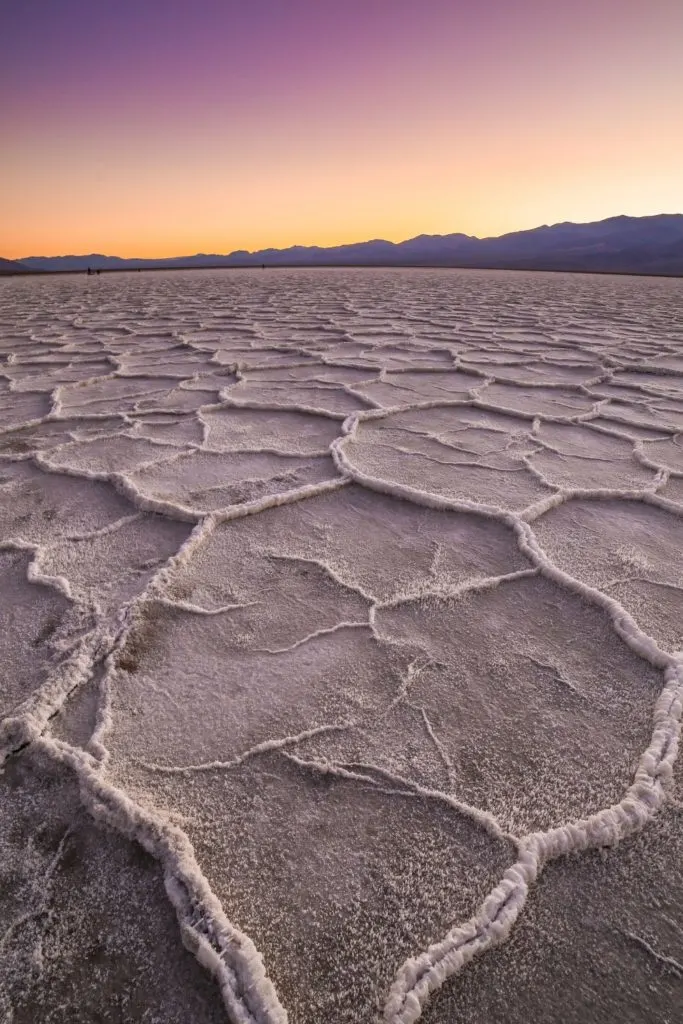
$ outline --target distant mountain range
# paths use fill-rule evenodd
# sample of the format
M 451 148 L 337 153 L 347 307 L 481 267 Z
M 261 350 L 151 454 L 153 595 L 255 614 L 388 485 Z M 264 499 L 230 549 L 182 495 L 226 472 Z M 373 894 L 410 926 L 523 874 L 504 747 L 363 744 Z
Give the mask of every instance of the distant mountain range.
M 5 259 L 0 257 L 0 275 L 7 274 L 19 274 L 32 272 L 32 268 L 18 261 Z
M 130 259 L 98 254 L 24 258 L 20 262 L 0 260 L 0 273 L 85 271 L 88 267 L 105 270 L 270 266 L 443 266 L 491 269 L 513 269 L 670 275 L 683 277 L 683 214 L 664 214 L 645 217 L 618 216 L 596 222 L 581 224 L 567 222 L 510 233 L 498 237 L 480 238 L 459 233 L 444 235 L 423 235 L 398 243 L 379 239 L 333 247 L 301 246 L 252 252 L 241 250 L 225 255 L 205 254 L 158 259 Z

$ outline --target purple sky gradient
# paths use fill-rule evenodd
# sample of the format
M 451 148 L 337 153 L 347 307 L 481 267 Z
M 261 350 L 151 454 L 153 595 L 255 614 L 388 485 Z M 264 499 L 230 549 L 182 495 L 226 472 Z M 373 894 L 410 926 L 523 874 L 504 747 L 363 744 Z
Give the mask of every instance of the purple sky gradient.
M 125 247 L 125 255 L 288 244 L 298 242 L 327 244 L 380 235 L 397 238 L 423 231 L 497 233 L 545 221 L 683 209 L 683 3 L 679 0 L 576 0 L 572 3 L 533 0 L 168 0 L 26 0 L 2 6 L 0 14 L 0 81 L 4 98 L 0 126 L 7 153 L 2 176 L 0 253 L 7 255 Z

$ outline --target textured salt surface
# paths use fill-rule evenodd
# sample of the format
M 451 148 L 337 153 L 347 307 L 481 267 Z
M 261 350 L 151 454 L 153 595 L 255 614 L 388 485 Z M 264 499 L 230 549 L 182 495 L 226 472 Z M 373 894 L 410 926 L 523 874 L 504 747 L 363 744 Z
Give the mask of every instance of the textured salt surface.
M 414 1021 L 675 1021 L 683 999 L 683 927 L 679 863 L 683 847 L 680 765 L 675 765 L 683 691 L 683 286 L 680 282 L 441 271 L 278 271 L 9 280 L 0 283 L 0 537 L 2 822 L 0 828 L 0 1021 L 98 1020 L 258 1024 L 409 1024 Z

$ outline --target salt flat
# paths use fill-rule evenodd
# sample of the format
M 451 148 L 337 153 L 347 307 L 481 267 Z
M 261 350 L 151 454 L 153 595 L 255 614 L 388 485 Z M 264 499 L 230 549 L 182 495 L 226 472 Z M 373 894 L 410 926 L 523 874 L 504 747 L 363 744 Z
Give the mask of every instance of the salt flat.
M 676 762 L 683 689 L 683 281 L 429 270 L 276 270 L 18 278 L 0 282 L 0 534 L 1 610 L 0 1021 L 12 1022 L 146 1021 L 161 1024 L 383 1024 L 547 1021 L 658 1022 L 679 1020 L 683 996 L 683 777 Z

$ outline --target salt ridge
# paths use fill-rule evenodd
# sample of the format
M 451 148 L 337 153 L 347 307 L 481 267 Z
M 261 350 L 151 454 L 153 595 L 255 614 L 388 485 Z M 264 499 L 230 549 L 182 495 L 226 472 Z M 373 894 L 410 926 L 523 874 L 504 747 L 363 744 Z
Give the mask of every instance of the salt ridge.
M 109 536 L 149 512 L 189 524 L 190 532 L 181 547 L 155 571 L 143 591 L 119 608 L 115 620 L 107 619 L 98 603 L 79 598 L 68 578 L 41 569 L 52 545 L 19 535 L 2 538 L 2 549 L 31 552 L 28 582 L 53 589 L 69 600 L 89 627 L 54 665 L 44 683 L 1 722 L 0 745 L 3 761 L 28 745 L 70 768 L 79 779 L 82 801 L 91 814 L 138 842 L 159 860 L 185 943 L 218 981 L 229 1018 L 239 1024 L 283 1024 L 288 1018 L 253 942 L 227 919 L 203 874 L 185 832 L 133 800 L 107 779 L 107 737 L 112 721 L 111 696 L 116 687 L 117 661 L 136 627 L 138 612 L 150 600 L 197 616 L 222 615 L 244 606 L 239 602 L 208 608 L 167 593 L 175 571 L 191 562 L 197 550 L 220 525 L 355 486 L 422 507 L 495 521 L 511 532 L 529 568 L 454 584 L 435 583 L 383 602 L 345 580 L 326 562 L 310 558 L 340 586 L 355 589 L 370 605 L 367 622 L 345 621 L 317 630 L 272 654 L 292 650 L 316 637 L 348 629 L 366 629 L 377 637 L 376 610 L 429 597 L 447 600 L 537 574 L 604 611 L 619 639 L 663 675 L 663 686 L 653 710 L 651 742 L 642 753 L 632 783 L 619 802 L 586 817 L 550 829 L 511 837 L 490 812 L 374 765 L 350 764 L 296 754 L 295 747 L 321 733 L 354 728 L 354 723 L 335 723 L 268 740 L 230 760 L 180 766 L 147 765 L 149 771 L 179 773 L 226 770 L 265 752 L 277 752 L 306 771 L 331 774 L 347 781 L 443 801 L 494 835 L 511 838 L 518 856 L 472 917 L 402 964 L 385 999 L 385 1024 L 411 1024 L 420 1017 L 431 995 L 475 956 L 506 940 L 524 905 L 530 888 L 548 862 L 565 854 L 613 844 L 645 826 L 664 801 L 677 754 L 683 698 L 683 652 L 663 650 L 615 597 L 572 576 L 552 561 L 535 536 L 533 524 L 554 509 L 577 500 L 639 502 L 681 519 L 683 505 L 660 493 L 672 478 L 683 478 L 683 471 L 657 459 L 657 442 L 629 432 L 628 427 L 650 430 L 677 443 L 683 426 L 683 399 L 674 389 L 669 397 L 680 405 L 680 422 L 666 421 L 670 412 L 647 384 L 629 379 L 629 386 L 643 397 L 631 403 L 632 415 L 592 390 L 600 384 L 619 383 L 621 372 L 660 373 L 650 360 L 680 353 L 680 339 L 635 339 L 633 356 L 619 358 L 620 347 L 589 339 L 563 345 L 574 366 L 587 366 L 586 382 L 574 384 L 495 375 L 495 363 L 485 370 L 468 367 L 468 350 L 481 357 L 485 332 L 458 342 L 468 323 L 452 319 L 453 344 L 442 337 L 414 346 L 412 336 L 399 333 L 393 344 L 366 342 L 360 360 L 330 356 L 324 336 L 311 347 L 278 342 L 253 328 L 254 369 L 262 366 L 258 353 L 278 356 L 277 370 L 350 368 L 369 373 L 363 382 L 387 383 L 387 373 L 448 373 L 441 361 L 447 352 L 453 371 L 469 373 L 477 382 L 464 399 L 425 399 L 385 406 L 345 383 L 332 387 L 359 404 L 349 415 L 306 403 L 236 398 L 230 392 L 249 379 L 249 360 L 226 361 L 231 345 L 183 338 L 180 353 L 206 355 L 205 372 L 229 368 L 235 383 L 211 391 L 213 400 L 176 414 L 178 423 L 193 418 L 202 428 L 203 442 L 181 446 L 155 438 L 159 456 L 118 471 L 95 470 L 61 461 L 73 448 L 88 449 L 71 431 L 63 442 L 32 449 L 31 438 L 76 416 L 85 427 L 113 414 L 90 408 L 98 403 L 120 404 L 121 436 L 134 437 L 152 412 L 140 408 L 142 400 L 169 390 L 159 377 L 135 376 L 151 385 L 145 392 L 118 390 L 110 402 L 106 388 L 133 373 L 138 335 L 135 323 L 100 339 L 91 314 L 71 319 L 114 368 L 111 373 L 58 384 L 49 394 L 49 413 L 13 423 L 10 400 L 18 392 L 22 366 L 31 369 L 31 346 L 68 356 L 67 366 L 79 367 L 80 343 L 26 334 L 26 358 L 14 337 L 0 372 L 10 405 L 0 436 L 1 465 L 29 464 L 41 472 L 99 482 L 113 488 L 139 511 L 92 530 L 68 534 L 73 543 Z M 492 413 L 514 418 L 529 452 L 515 459 L 517 470 L 532 477 L 544 492 L 536 501 L 517 509 L 419 487 L 363 469 L 365 423 L 382 429 L 402 415 L 445 411 L 462 416 Z M 283 448 L 254 445 L 239 452 L 297 455 L 287 444 L 286 428 L 291 414 L 338 424 L 338 433 L 324 450 L 329 453 L 335 476 L 208 512 L 144 490 L 145 470 L 164 462 L 171 465 L 188 452 L 231 452 L 230 447 L 209 449 L 208 415 L 219 416 L 234 409 L 283 417 Z M 562 454 L 537 435 L 544 424 L 570 425 L 630 442 L 633 461 L 653 475 L 643 487 L 560 487 L 532 462 L 539 449 Z M 97 725 L 85 750 L 51 736 L 49 723 L 71 697 L 96 675 L 99 666 L 102 676 Z M 494 327 L 482 352 L 513 353 L 517 341 Z M 521 408 L 486 400 L 487 389 L 496 384 L 518 391 Z M 573 414 L 554 411 L 555 395 L 573 397 L 588 406 Z M 439 365 L 394 367 L 397 351 L 408 364 L 416 351 Z M 538 361 L 551 372 L 569 362 L 541 354 Z M 201 370 L 185 378 L 168 378 L 171 389 L 201 378 Z M 19 311 L 30 294 L 13 285 Z M 538 353 L 526 336 L 521 346 L 524 357 Z M 440 742 L 422 708 L 428 734 L 437 746 Z M 323 386 L 313 377 L 300 382 L 308 389 Z M 78 396 L 100 387 L 105 398 Z M 542 409 L 534 407 L 535 393 L 548 398 Z M 424 435 L 448 446 L 452 443 L 429 431 Z M 460 465 L 487 468 L 479 458 Z M 357 317 L 351 289 L 349 320 Z M 672 378 L 683 375 L 683 367 L 665 371 Z M 298 380 L 291 381 L 288 398 L 295 397 Z M 400 457 L 410 450 L 387 443 Z M 601 372 L 590 375 L 602 354 Z M 163 355 L 166 345 L 146 350 Z M 638 415 L 642 403 L 651 419 Z M 343 334 L 331 336 L 342 347 Z

